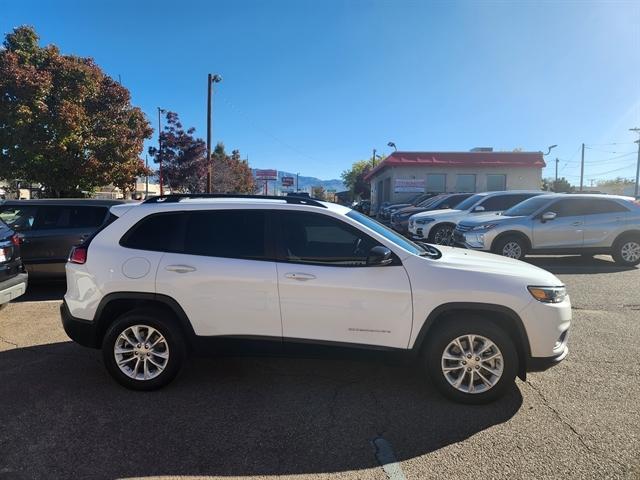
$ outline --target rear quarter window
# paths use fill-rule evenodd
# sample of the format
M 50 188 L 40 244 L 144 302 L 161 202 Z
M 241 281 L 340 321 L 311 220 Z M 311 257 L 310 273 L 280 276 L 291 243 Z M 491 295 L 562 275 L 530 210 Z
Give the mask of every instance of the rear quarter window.
M 120 245 L 124 247 L 141 250 L 167 252 L 182 252 L 184 249 L 184 229 L 186 221 L 186 214 L 182 212 L 169 212 L 149 215 L 141 220 L 128 231 L 121 239 Z

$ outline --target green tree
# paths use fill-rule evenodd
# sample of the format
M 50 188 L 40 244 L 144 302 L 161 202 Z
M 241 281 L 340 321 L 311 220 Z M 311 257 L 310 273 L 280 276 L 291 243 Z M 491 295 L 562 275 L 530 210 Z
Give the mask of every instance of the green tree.
M 314 198 L 321 200 L 325 200 L 326 198 L 326 194 L 325 190 L 323 186 L 313 186 L 311 196 Z
M 371 195 L 371 187 L 369 182 L 365 181 L 364 177 L 370 172 L 373 167 L 373 162 L 370 160 L 363 160 L 353 163 L 350 169 L 342 172 L 341 177 L 344 184 L 351 192 L 353 198 L 369 199 Z
M 257 188 L 252 172 L 246 160 L 242 160 L 238 150 L 233 150 L 230 155 L 227 154 L 223 143 L 218 143 L 212 153 L 212 193 L 230 193 L 253 194 Z
M 597 187 L 604 187 L 608 193 L 617 194 L 623 195 L 626 188 L 631 187 L 635 185 L 635 180 L 621 177 L 614 178 L 616 179 L 602 180 L 597 182 Z
M 552 178 L 547 178 L 543 179 L 542 190 L 552 191 L 558 193 L 570 193 L 575 191 L 575 189 L 566 178 L 562 177 L 556 181 Z
M 43 185 L 50 196 L 73 196 L 101 185 L 114 184 L 126 192 L 135 184 L 136 177 L 148 173 L 140 157 L 144 140 L 150 137 L 153 131 L 141 110 L 131 105 L 129 91 L 104 73 L 92 59 L 62 54 L 53 44 L 42 48 L 38 44 L 38 36 L 32 27 L 22 26 L 7 35 L 0 53 L 0 178 L 22 180 Z

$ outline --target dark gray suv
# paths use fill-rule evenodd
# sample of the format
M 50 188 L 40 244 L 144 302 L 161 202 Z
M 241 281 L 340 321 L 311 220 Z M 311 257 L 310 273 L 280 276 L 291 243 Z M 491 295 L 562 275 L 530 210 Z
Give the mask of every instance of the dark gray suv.
M 13 230 L 19 234 L 23 261 L 31 278 L 62 278 L 65 274 L 65 265 L 71 248 L 90 236 L 108 220 L 110 206 L 124 202 L 115 200 L 65 199 L 49 199 L 45 200 L 16 200 L 3 202 L 0 206 L 0 218 Z

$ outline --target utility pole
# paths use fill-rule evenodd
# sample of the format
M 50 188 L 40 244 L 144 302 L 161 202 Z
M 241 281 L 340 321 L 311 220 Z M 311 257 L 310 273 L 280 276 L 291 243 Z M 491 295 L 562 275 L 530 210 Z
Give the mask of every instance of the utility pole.
M 158 112 L 158 142 L 159 148 L 158 152 L 159 170 L 159 178 L 160 196 L 164 195 L 163 194 L 163 179 L 162 162 L 162 158 L 161 147 L 162 149 L 161 140 L 161 115 L 167 111 L 157 106 Z
M 149 177 L 148 173 L 147 173 L 145 181 L 145 199 L 149 198 L 148 197 L 149 191 Z M 145 155 L 145 166 L 148 171 L 148 155 Z
M 585 145 L 586 144 L 582 143 L 582 147 L 581 164 L 580 183 L 579 191 L 583 191 L 583 187 L 584 169 L 584 159 L 585 149 Z
M 300 191 L 299 190 L 299 173 L 300 172 L 296 173 L 296 192 Z
M 373 167 L 375 167 L 376 157 L 376 149 L 374 147 L 373 151 L 372 164 Z
M 212 193 L 212 174 L 211 151 L 211 140 L 212 132 L 211 134 L 212 122 L 211 115 L 212 107 L 213 85 L 214 83 L 218 83 L 222 81 L 222 77 L 217 74 L 208 74 L 207 114 L 207 193 Z
M 638 143 L 638 154 L 636 171 L 635 184 L 634 196 L 637 200 L 639 197 L 639 191 L 640 169 L 640 136 L 639 139 L 634 143 Z M 640 134 L 640 128 L 631 128 L 630 131 Z
M 557 189 L 558 175 L 558 168 L 559 160 L 556 156 L 555 163 L 555 179 L 554 190 L 554 192 L 556 187 Z

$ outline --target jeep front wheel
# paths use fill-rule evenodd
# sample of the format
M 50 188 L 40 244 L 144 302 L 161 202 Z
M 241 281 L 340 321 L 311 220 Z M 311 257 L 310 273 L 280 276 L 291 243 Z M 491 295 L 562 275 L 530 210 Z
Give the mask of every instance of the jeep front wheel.
M 432 333 L 426 351 L 426 364 L 429 375 L 435 385 L 444 396 L 458 402 L 472 404 L 481 404 L 493 401 L 503 395 L 506 390 L 513 385 L 518 367 L 518 358 L 515 346 L 507 334 L 494 324 L 480 317 L 474 317 L 463 320 L 447 320 Z

